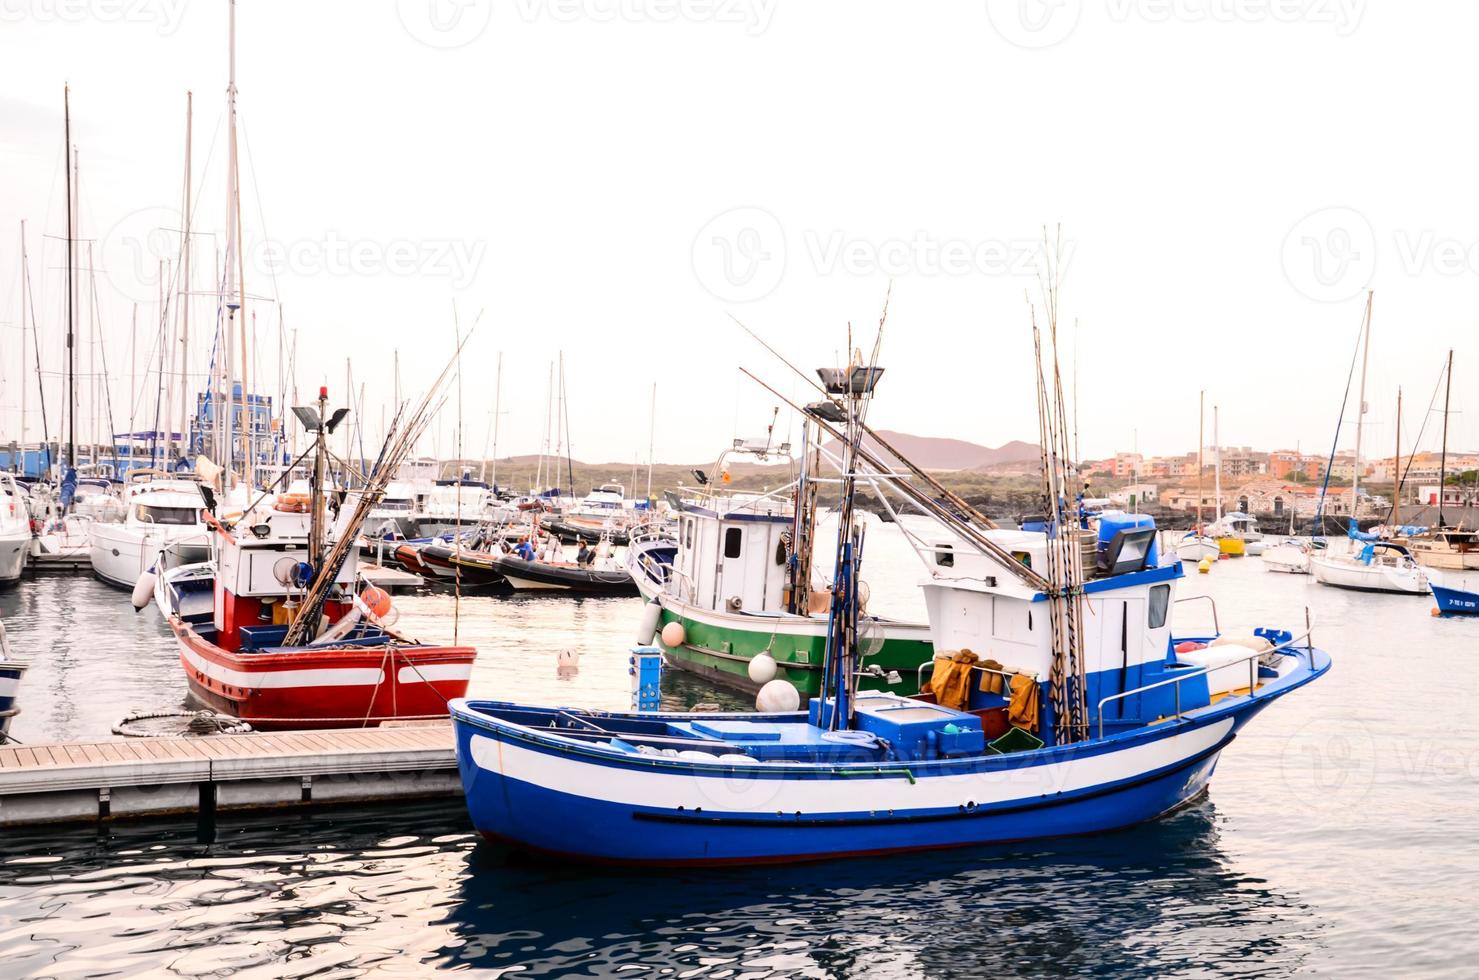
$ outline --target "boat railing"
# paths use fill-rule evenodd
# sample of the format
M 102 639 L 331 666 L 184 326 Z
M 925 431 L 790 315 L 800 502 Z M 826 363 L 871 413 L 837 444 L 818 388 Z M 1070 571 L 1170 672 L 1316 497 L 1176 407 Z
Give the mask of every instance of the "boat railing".
M 1104 721 L 1104 708 L 1108 703 L 1169 685 L 1173 686 L 1175 694 L 1175 719 L 1179 720 L 1183 714 L 1180 695 L 1180 685 L 1185 681 L 1206 676 L 1213 672 L 1247 662 L 1249 666 L 1249 679 L 1248 695 L 1250 699 L 1256 696 L 1258 662 L 1271 654 L 1294 657 L 1298 655 L 1290 651 L 1303 641 L 1305 650 L 1311 653 L 1311 665 L 1313 665 L 1312 627 L 1306 610 L 1306 630 L 1303 634 L 1273 646 L 1269 650 L 1252 651 L 1246 655 L 1180 673 L 1179 675 L 1100 699 L 1097 706 L 1098 720 L 1098 737 L 1103 739 Z
M 1213 630 L 1215 634 L 1220 635 L 1221 633 L 1219 622 L 1217 605 L 1215 599 L 1210 595 L 1193 595 L 1176 599 L 1174 603 L 1178 604 L 1195 601 L 1206 601 L 1211 607 L 1212 612 Z

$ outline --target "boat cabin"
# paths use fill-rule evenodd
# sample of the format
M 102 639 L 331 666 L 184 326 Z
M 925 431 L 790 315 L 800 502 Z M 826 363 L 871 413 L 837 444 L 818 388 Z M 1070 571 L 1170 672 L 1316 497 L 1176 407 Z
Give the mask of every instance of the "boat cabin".
M 248 650 L 280 643 L 313 574 L 307 560 L 311 515 L 303 507 L 261 506 L 244 517 L 232 532 L 216 529 L 216 574 L 214 580 L 213 634 L 207 638 L 226 650 Z M 351 548 L 334 581 L 347 596 L 352 593 L 358 571 L 356 550 Z M 332 623 L 348 609 L 347 603 L 331 601 L 325 604 L 325 613 Z M 344 508 L 341 525 L 350 521 L 350 508 Z M 342 531 L 342 526 L 331 533 L 331 538 Z
M 677 551 L 672 564 L 680 592 L 701 608 L 773 612 L 783 609 L 793 514 L 789 496 L 736 493 L 711 495 L 682 503 L 677 522 Z

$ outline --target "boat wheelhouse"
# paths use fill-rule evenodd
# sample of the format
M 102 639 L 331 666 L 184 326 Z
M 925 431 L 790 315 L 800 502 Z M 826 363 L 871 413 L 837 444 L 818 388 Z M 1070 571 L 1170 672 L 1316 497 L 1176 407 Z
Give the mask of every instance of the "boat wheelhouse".
M 676 518 L 675 531 L 659 525 L 635 529 L 626 564 L 641 595 L 660 610 L 654 626 L 668 663 L 728 687 L 754 693 L 773 676 L 790 682 L 804 697 L 818 694 L 827 639 L 829 597 L 823 583 L 810 583 L 810 548 L 803 559 L 795 542 L 811 540 L 815 496 L 785 445 L 774 449 L 761 440 L 741 441 L 721 454 L 703 486 L 670 499 Z M 917 689 L 916 667 L 932 657 L 928 626 L 864 614 L 867 637 L 864 687 L 911 693 Z M 739 460 L 789 463 L 784 486 L 766 493 L 723 489 L 724 475 Z M 776 674 L 767 669 L 752 678 L 750 662 L 762 653 L 775 661 Z M 680 642 L 668 643 L 677 633 L 666 628 L 675 622 L 681 630 Z M 800 515 L 795 504 L 799 492 L 804 497 Z M 805 588 L 797 587 L 802 576 L 808 580 Z

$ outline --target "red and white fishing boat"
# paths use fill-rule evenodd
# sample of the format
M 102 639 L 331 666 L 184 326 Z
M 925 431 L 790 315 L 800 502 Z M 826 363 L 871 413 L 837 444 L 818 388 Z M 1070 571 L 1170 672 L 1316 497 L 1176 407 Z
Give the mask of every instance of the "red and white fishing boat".
M 376 587 L 360 587 L 354 538 L 381 490 L 372 471 L 369 487 L 348 497 L 330 531 L 325 497 L 323 441 L 337 418 L 316 428 L 320 448 L 311 494 L 266 496 L 229 527 L 208 513 L 207 520 L 213 531 L 214 576 L 200 576 L 195 587 L 214 590 L 209 614 L 173 611 L 168 619 L 179 640 L 180 658 L 194 701 L 265 729 L 374 726 L 386 721 L 448 716 L 448 701 L 465 695 L 476 651 L 471 646 L 423 644 L 393 629 L 397 614 L 388 595 Z M 321 418 L 326 396 L 321 390 L 319 415 L 304 409 L 315 424 Z
M 394 611 L 386 594 L 370 586 L 356 593 L 357 557 L 352 550 L 334 580 L 332 597 L 323 602 L 319 634 L 306 644 L 284 645 L 290 624 L 302 604 L 308 540 L 307 515 L 280 510 L 277 503 L 255 511 L 235 530 L 215 525 L 217 563 L 211 619 L 192 621 L 175 614 L 169 621 L 179 640 L 180 657 L 194 701 L 262 728 L 358 727 L 390 720 L 446 716 L 448 700 L 465 695 L 476 650 L 472 647 L 422 644 L 392 629 Z

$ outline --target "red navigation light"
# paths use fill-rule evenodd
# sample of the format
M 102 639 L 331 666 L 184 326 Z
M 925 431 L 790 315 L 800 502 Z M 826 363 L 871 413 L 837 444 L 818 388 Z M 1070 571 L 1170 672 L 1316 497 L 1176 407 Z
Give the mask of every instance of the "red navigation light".
M 327 398 L 327 386 L 321 386 L 319 390 L 319 398 L 326 400 Z

